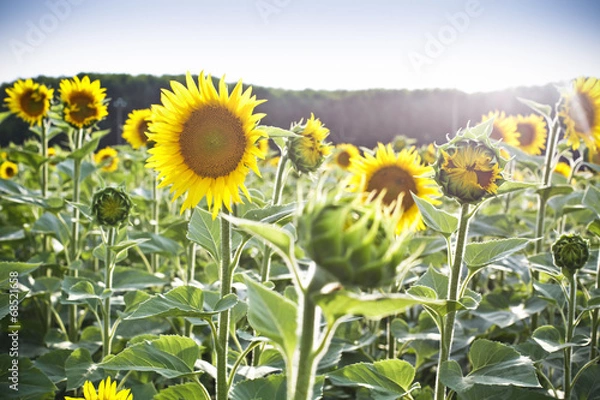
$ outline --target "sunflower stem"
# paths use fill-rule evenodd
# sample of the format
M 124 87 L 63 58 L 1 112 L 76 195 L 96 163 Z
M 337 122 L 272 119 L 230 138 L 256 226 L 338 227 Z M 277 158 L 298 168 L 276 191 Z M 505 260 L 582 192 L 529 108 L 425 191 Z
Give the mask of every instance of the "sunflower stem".
M 448 361 L 451 351 L 451 347 L 454 334 L 454 327 L 456 316 L 455 304 L 457 300 L 458 290 L 460 283 L 461 272 L 465 246 L 466 246 L 468 230 L 468 223 L 470 218 L 469 211 L 469 203 L 464 203 L 461 207 L 460 221 L 452 266 L 450 273 L 450 278 L 448 291 L 449 311 L 444 320 L 444 324 L 441 332 L 440 345 L 440 354 L 438 362 L 436 378 L 436 393 L 435 400 L 443 400 L 445 397 L 445 386 L 440 379 L 440 374 L 441 368 L 444 362 Z
M 152 217 L 153 233 L 158 236 L 159 232 L 160 204 L 160 195 L 158 187 L 159 182 L 155 173 L 152 174 L 153 179 L 152 188 Z M 151 268 L 153 274 L 158 270 L 159 264 L 159 254 L 155 252 L 151 256 Z
M 217 372 L 216 387 L 217 385 L 216 396 L 216 400 L 227 400 L 228 396 L 228 378 L 227 374 L 228 370 L 227 360 L 229 328 L 230 310 L 228 309 L 219 314 L 218 329 L 218 339 L 216 345 L 217 355 L 216 364 Z M 231 293 L 232 281 L 233 275 L 231 269 L 231 227 L 229 221 L 221 216 L 221 299 Z M 224 208 L 221 213 L 228 213 Z
M 576 272 L 574 272 L 567 277 L 569 281 L 569 299 L 566 330 L 565 339 L 565 343 L 571 343 L 573 336 L 576 305 L 576 294 L 577 290 L 576 279 Z M 572 382 L 571 369 L 572 347 L 569 346 L 564 349 L 564 381 L 563 388 L 565 400 L 569 400 L 571 398 Z
M 106 248 L 105 257 L 105 290 L 109 291 L 112 290 L 113 275 L 115 266 L 112 248 L 115 244 L 116 232 L 116 228 L 112 227 L 108 229 L 108 238 L 105 244 Z M 111 298 L 109 294 L 108 297 L 104 300 L 103 309 L 103 332 L 102 336 L 103 340 L 103 359 L 111 353 L 112 342 L 111 327 Z
M 302 307 L 298 309 L 299 321 L 300 343 L 294 358 L 298 361 L 293 363 L 295 371 L 291 371 L 291 375 L 296 375 L 292 382 L 293 388 L 293 394 L 287 397 L 295 400 L 311 400 L 312 388 L 314 384 L 316 368 L 314 344 L 316 333 L 316 305 L 307 290 L 301 294 L 300 303 Z
M 598 338 L 599 318 L 599 311 L 597 308 L 593 310 L 591 318 L 591 331 L 590 354 L 590 360 L 596 359 L 597 355 Z M 598 254 L 596 281 L 596 290 L 600 289 L 600 248 Z

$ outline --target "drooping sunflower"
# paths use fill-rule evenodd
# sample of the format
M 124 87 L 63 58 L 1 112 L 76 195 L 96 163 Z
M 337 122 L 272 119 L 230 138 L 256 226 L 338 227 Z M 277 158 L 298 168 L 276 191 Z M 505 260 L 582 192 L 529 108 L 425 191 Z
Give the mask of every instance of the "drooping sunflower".
M 146 135 L 152 114 L 151 109 L 144 109 L 134 110 L 128 114 L 128 118 L 123 127 L 122 137 L 131 145 L 133 149 L 138 149 L 146 144 L 148 139 Z
M 111 378 L 107 377 L 106 379 L 100 382 L 97 391 L 92 382 L 88 381 L 85 382 L 83 388 L 83 398 L 79 397 L 78 398 L 66 396 L 64 400 L 133 400 L 133 396 L 130 389 L 125 389 L 117 391 L 117 385 L 116 381 L 111 382 Z
M 507 117 L 504 111 L 494 111 L 482 116 L 481 122 L 485 122 L 492 118 L 494 118 L 493 126 L 490 138 L 512 146 L 518 147 L 520 143 L 519 139 L 520 135 L 517 131 L 516 119 Z
M 94 159 L 97 165 L 101 166 L 102 171 L 109 172 L 113 172 L 117 170 L 119 161 L 118 154 L 117 150 L 113 148 L 109 147 L 105 147 L 104 149 L 100 150 L 94 155 Z
M 590 152 L 589 156 L 590 160 L 594 155 L 600 151 L 600 80 L 593 78 L 586 79 L 581 77 L 576 79 L 571 89 L 562 94 L 563 102 L 559 114 L 563 119 L 565 126 L 565 136 L 569 145 L 575 150 L 579 148 L 581 139 L 585 143 Z
M 89 76 L 84 76 L 81 80 L 76 76 L 72 79 L 63 79 L 60 83 L 59 91 L 61 99 L 64 104 L 64 118 L 66 122 L 77 128 L 86 128 L 108 115 L 107 107 L 104 101 L 106 94 L 106 88 L 101 88 L 99 79 L 91 82 Z
M 0 164 L 0 178 L 5 179 L 10 179 L 14 177 L 18 172 L 18 165 L 10 161 L 5 161 Z
M 149 151 L 151 155 L 147 162 L 147 167 L 155 169 L 161 182 L 160 187 L 172 185 L 170 191 L 174 193 L 173 201 L 187 192 L 181 211 L 195 207 L 205 195 L 214 219 L 223 205 L 230 211 L 232 203 L 242 203 L 239 190 L 251 201 L 250 195 L 243 182 L 250 170 L 260 176 L 256 160 L 264 156 L 256 143 L 262 137 L 267 137 L 267 133 L 257 128 L 257 124 L 266 114 L 253 113 L 255 107 L 261 104 L 266 100 L 258 100 L 251 93 L 251 86 L 242 92 L 242 81 L 238 82 L 230 94 L 223 77 L 219 84 L 219 91 L 214 87 L 211 76 L 200 73 L 197 86 L 188 71 L 186 78 L 187 87 L 178 82 L 171 81 L 172 91 L 163 90 L 161 98 L 162 105 L 152 105 L 153 119 L 149 128 L 149 137 L 156 145 Z
M 354 192 L 363 193 L 365 200 L 380 195 L 385 191 L 382 198 L 383 203 L 388 206 L 394 203 L 396 208 L 401 207 L 402 213 L 395 232 L 399 233 L 404 230 L 419 230 L 425 228 L 419 209 L 412 197 L 411 193 L 432 204 L 440 204 L 435 198 L 441 195 L 434 180 L 430 177 L 434 172 L 432 167 L 423 165 L 419 155 L 414 148 L 406 148 L 395 154 L 391 144 L 385 146 L 379 142 L 375 155 L 367 154 L 357 157 L 350 167 L 351 176 L 349 184 L 349 189 Z
M 50 108 L 50 102 L 53 96 L 54 90 L 49 88 L 42 84 L 36 83 L 31 79 L 24 80 L 18 80 L 11 88 L 7 88 L 6 92 L 8 96 L 4 99 L 11 113 L 16 115 L 23 120 L 31 125 L 41 125 L 43 118 L 47 115 Z
M 292 127 L 292 131 L 300 135 L 299 137 L 292 137 L 288 142 L 288 150 L 290 159 L 295 169 L 302 173 L 308 173 L 315 172 L 321 165 L 326 157 L 331 153 L 332 147 L 325 140 L 330 132 L 319 119 L 315 119 L 314 114 L 311 112 L 311 116 L 304 125 L 298 124 Z
M 350 166 L 354 159 L 360 155 L 360 152 L 357 147 L 352 144 L 346 143 L 337 144 L 334 151 L 334 160 L 336 165 L 343 170 L 347 170 Z
M 513 117 L 516 124 L 516 129 L 519 136 L 519 142 L 518 147 L 526 153 L 534 155 L 540 155 L 545 148 L 547 133 L 546 123 L 543 117 L 537 114 L 532 114 L 525 116 L 519 114 L 515 117 Z

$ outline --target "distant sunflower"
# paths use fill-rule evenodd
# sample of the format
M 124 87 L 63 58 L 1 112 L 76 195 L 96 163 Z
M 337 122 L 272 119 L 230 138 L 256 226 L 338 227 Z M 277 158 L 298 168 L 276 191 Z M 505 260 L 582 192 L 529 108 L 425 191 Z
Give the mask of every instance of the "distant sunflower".
M 434 163 L 437 159 L 437 151 L 436 147 L 434 143 L 430 143 L 427 145 L 423 145 L 419 150 L 419 154 L 421 157 L 422 163 L 425 165 L 429 165 Z
M 89 76 L 85 76 L 80 80 L 76 75 L 72 80 L 68 79 L 63 79 L 60 83 L 59 89 L 61 98 L 64 104 L 64 118 L 66 122 L 77 128 L 86 128 L 108 115 L 107 107 L 103 102 L 106 96 L 105 89 L 100 87 L 100 81 L 98 80 L 91 82 Z
M 17 164 L 14 163 L 9 161 L 4 161 L 4 162 L 0 164 L 0 178 L 5 179 L 10 179 L 14 177 L 18 172 L 18 168 Z
M 555 167 L 554 172 L 559 174 L 563 176 L 568 179 L 571 175 L 572 169 L 569 163 L 563 161 L 559 161 Z
M 324 160 L 331 152 L 332 146 L 324 141 L 330 132 L 319 119 L 315 119 L 314 114 L 311 112 L 311 116 L 304 125 L 298 124 L 292 128 L 292 131 L 300 135 L 299 137 L 292 137 L 288 142 L 289 157 L 295 169 L 302 173 L 309 173 L 314 172 L 320 167 Z
M 150 108 L 135 110 L 128 114 L 128 118 L 123 127 L 122 137 L 131 145 L 133 149 L 138 149 L 143 146 L 146 145 L 148 138 L 146 134 L 152 113 Z
M 109 377 L 100 382 L 97 391 L 92 382 L 88 381 L 85 382 L 83 388 L 83 398 L 78 397 L 76 398 L 67 396 L 64 400 L 133 400 L 133 396 L 130 389 L 117 390 L 117 382 L 115 381 L 111 382 L 111 378 Z
M 579 149 L 580 140 L 583 140 L 590 152 L 590 158 L 600 151 L 600 80 L 593 78 L 586 79 L 582 77 L 575 80 L 572 90 L 563 94 L 564 101 L 560 110 L 559 114 L 563 119 L 565 126 L 565 136 L 569 145 L 575 150 Z
M 433 174 L 433 168 L 422 164 L 420 157 L 414 148 L 406 148 L 396 154 L 390 144 L 385 146 L 379 142 L 375 155 L 367 154 L 357 157 L 350 169 L 352 176 L 350 180 L 350 190 L 364 194 L 365 199 L 374 193 L 376 197 L 385 190 L 382 200 L 386 206 L 395 203 L 395 207 L 401 206 L 402 214 L 398 223 L 396 231 L 424 229 L 425 227 L 418 207 L 411 196 L 411 192 L 422 199 L 432 204 L 439 204 L 440 202 L 434 198 L 441 195 L 434 180 L 428 176 Z
M 102 171 L 109 172 L 113 172 L 117 170 L 119 161 L 117 149 L 116 151 L 114 148 L 108 147 L 103 148 L 105 149 L 100 150 L 94 155 L 94 159 L 97 165 L 101 166 Z
M 239 192 L 240 188 L 247 199 L 252 200 L 244 184 L 245 178 L 251 169 L 260 176 L 257 164 L 257 158 L 262 158 L 263 154 L 255 142 L 268 135 L 257 128 L 257 122 L 266 115 L 259 113 L 253 114 L 254 108 L 264 102 L 251 95 L 251 86 L 242 93 L 242 82 L 238 82 L 229 94 L 223 77 L 219 84 L 219 90 L 215 89 L 211 77 L 200 73 L 197 86 L 188 71 L 186 78 L 187 87 L 176 81 L 171 82 L 172 91 L 163 90 L 161 98 L 162 105 L 153 105 L 153 120 L 149 128 L 149 138 L 155 142 L 155 146 L 149 151 L 151 155 L 147 162 L 147 167 L 157 170 L 161 188 L 172 184 L 171 190 L 174 194 L 173 200 L 187 193 L 180 212 L 195 207 L 205 195 L 214 219 L 223 205 L 231 211 L 231 203 L 243 203 Z
M 16 115 L 23 120 L 31 125 L 41 125 L 43 118 L 47 115 L 50 108 L 50 102 L 53 96 L 54 90 L 49 88 L 42 84 L 34 83 L 31 78 L 26 80 L 18 80 L 11 88 L 7 88 L 6 92 L 8 96 L 4 99 L 11 113 Z
M 526 116 L 518 114 L 514 119 L 519 137 L 519 143 L 518 147 L 526 153 L 534 155 L 540 155 L 545 147 L 547 132 L 546 124 L 544 119 L 541 115 L 533 114 Z
M 493 111 L 482 117 L 481 122 L 484 122 L 494 117 L 493 127 L 490 138 L 512 146 L 518 147 L 520 143 L 519 139 L 520 135 L 517 131 L 516 120 L 506 116 L 505 112 Z
M 347 170 L 350 166 L 354 159 L 360 155 L 358 148 L 352 144 L 346 143 L 342 143 L 335 146 L 334 159 L 336 165 L 343 170 Z
M 256 145 L 259 149 L 262 155 L 262 158 L 266 157 L 267 153 L 268 155 L 269 147 L 269 140 L 267 139 L 261 139 L 256 142 Z

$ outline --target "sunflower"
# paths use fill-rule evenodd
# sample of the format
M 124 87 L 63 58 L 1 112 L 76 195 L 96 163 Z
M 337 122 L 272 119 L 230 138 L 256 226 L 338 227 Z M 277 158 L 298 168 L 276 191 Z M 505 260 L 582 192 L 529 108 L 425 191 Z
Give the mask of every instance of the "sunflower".
M 269 149 L 269 139 L 261 139 L 256 142 L 256 146 L 258 147 L 262 155 L 262 158 L 265 158 L 268 153 Z
M 119 163 L 118 152 L 114 148 L 108 147 L 103 148 L 105 149 L 100 150 L 94 155 L 94 159 L 97 165 L 101 167 L 102 171 L 108 172 L 112 172 L 116 171 Z
M 519 114 L 515 117 L 513 117 L 516 124 L 516 129 L 519 136 L 519 143 L 518 147 L 526 153 L 534 155 L 540 155 L 545 147 L 547 132 L 546 124 L 542 115 L 532 114 L 525 116 Z
M 123 127 L 123 131 L 122 136 L 134 149 L 138 149 L 143 146 L 146 145 L 148 138 L 146 134 L 152 113 L 150 108 L 135 110 L 128 114 L 128 118 Z
M 515 147 L 518 147 L 520 143 L 519 140 L 520 134 L 518 133 L 515 119 L 506 116 L 505 112 L 495 111 L 487 113 L 487 115 L 483 115 L 481 122 L 485 122 L 494 117 L 493 127 L 489 138 L 496 140 Z
M 600 149 L 600 80 L 593 78 L 586 79 L 581 77 L 576 79 L 571 90 L 563 93 L 563 102 L 559 114 L 563 119 L 565 126 L 565 136 L 569 145 L 575 150 L 579 149 L 580 140 L 583 140 L 590 152 L 590 160 Z
M 10 179 L 14 177 L 18 172 L 18 168 L 17 164 L 14 163 L 9 161 L 5 161 L 0 164 L 0 178 L 5 179 Z
M 566 162 L 562 161 L 561 161 L 557 163 L 555 167 L 554 172 L 563 176 L 568 179 L 571 175 L 572 169 L 570 164 Z
M 427 145 L 423 145 L 419 150 L 419 154 L 424 165 L 429 165 L 435 163 L 435 162 L 437 158 L 437 151 L 436 147 L 434 143 L 430 143 Z
M 335 155 L 334 160 L 336 165 L 343 170 L 347 170 L 350 166 L 354 159 L 360 155 L 358 148 L 352 144 L 344 143 L 336 145 L 335 151 Z
M 288 145 L 289 156 L 292 163 L 296 170 L 302 173 L 310 173 L 315 171 L 320 167 L 324 160 L 331 152 L 331 146 L 324 142 L 330 132 L 319 119 L 315 119 L 314 115 L 312 112 L 310 117 L 307 121 L 305 125 L 297 124 L 291 130 L 300 136 L 290 138 Z
M 155 146 L 148 151 L 151 155 L 147 162 L 147 167 L 156 169 L 161 188 L 172 184 L 170 191 L 174 193 L 173 201 L 185 193 L 188 193 L 180 211 L 195 207 L 205 195 L 214 219 L 223 205 L 231 211 L 231 203 L 243 203 L 239 193 L 240 188 L 247 199 L 252 200 L 243 182 L 251 169 L 260 176 L 256 160 L 264 155 L 255 143 L 262 137 L 268 136 L 264 131 L 257 129 L 257 122 L 266 115 L 259 113 L 253 114 L 254 108 L 264 102 L 251 95 L 251 87 L 242 92 L 242 81 L 238 82 L 230 94 L 223 77 L 219 83 L 219 91 L 215 88 L 211 77 L 200 73 L 197 86 L 188 71 L 186 78 L 187 87 L 176 81 L 171 82 L 172 91 L 163 90 L 161 98 L 162 105 L 152 105 L 153 119 L 149 128 L 149 138 L 155 142 Z
M 117 382 L 111 382 L 111 378 L 107 377 L 105 380 L 101 381 L 98 387 L 98 392 L 90 381 L 85 381 L 83 389 L 84 398 L 76 397 L 65 397 L 65 400 L 133 400 L 133 396 L 130 391 L 130 389 L 121 390 L 117 391 Z
M 373 195 L 378 196 L 385 191 L 382 198 L 383 203 L 388 206 L 394 204 L 395 209 L 399 204 L 403 213 L 395 230 L 398 233 L 406 229 L 412 230 L 425 228 L 422 218 L 417 205 L 412 198 L 411 193 L 432 204 L 441 203 L 433 197 L 441 195 L 433 179 L 427 177 L 434 172 L 432 168 L 421 163 L 420 157 L 414 148 L 405 148 L 396 155 L 391 144 L 385 146 L 379 142 L 375 155 L 367 154 L 357 157 L 349 169 L 352 174 L 349 184 L 351 191 L 363 193 L 365 199 L 371 199 Z
M 31 78 L 26 80 L 18 80 L 11 88 L 7 88 L 6 92 L 8 96 L 4 100 L 11 112 L 31 125 L 35 124 L 40 125 L 43 119 L 48 113 L 50 106 L 50 102 L 53 96 L 54 90 L 49 88 L 42 84 L 34 83 Z
M 64 120 L 70 124 L 77 128 L 85 128 L 100 120 L 108 115 L 107 107 L 103 102 L 106 96 L 105 89 L 100 87 L 100 81 L 98 80 L 91 82 L 89 76 L 85 76 L 80 80 L 76 75 L 72 80 L 64 79 L 60 82 L 59 90 L 61 99 L 64 104 Z

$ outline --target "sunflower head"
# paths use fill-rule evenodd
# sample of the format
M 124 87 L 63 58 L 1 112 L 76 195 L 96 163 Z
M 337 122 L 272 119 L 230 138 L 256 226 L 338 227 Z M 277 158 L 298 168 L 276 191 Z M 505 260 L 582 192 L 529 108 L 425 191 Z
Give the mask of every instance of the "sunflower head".
M 392 283 L 395 277 L 396 269 L 401 259 L 400 242 L 395 235 L 398 214 L 390 215 L 385 208 L 375 202 L 365 204 L 356 197 L 333 197 L 313 196 L 298 219 L 298 230 L 300 243 L 317 266 L 317 273 L 321 274 L 319 281 L 337 281 L 349 287 L 372 288 Z
M 538 114 L 531 114 L 524 116 L 519 114 L 515 117 L 508 117 L 515 121 L 519 142 L 518 147 L 526 153 L 533 155 L 540 155 L 545 148 L 547 133 L 546 123 L 543 117 Z
M 94 156 L 94 159 L 97 165 L 101 167 L 102 171 L 109 172 L 113 172 L 117 170 L 119 161 L 118 153 L 116 149 L 107 146 L 103 149 L 98 151 Z
M 516 147 L 518 147 L 520 143 L 519 139 L 520 135 L 517 131 L 516 119 L 509 117 L 507 117 L 504 111 L 492 111 L 487 114 L 482 116 L 482 122 L 484 122 L 493 119 L 493 126 L 490 135 L 491 139 Z
M 490 123 L 485 122 L 481 125 L 459 132 L 457 136 L 444 145 L 440 147 L 440 154 L 434 167 L 436 172 L 435 178 L 446 196 L 454 198 L 462 204 L 466 203 L 474 204 L 479 202 L 485 198 L 496 194 L 499 186 L 504 180 L 501 174 L 506 162 L 500 155 L 498 148 L 492 144 L 488 136 L 491 129 Z
M 416 145 L 417 141 L 416 139 L 409 137 L 405 135 L 396 135 L 392 141 L 392 146 L 394 150 L 394 151 L 398 152 L 406 148 L 411 148 Z
M 12 179 L 18 172 L 18 165 L 10 161 L 5 161 L 0 164 L 0 178 L 3 179 Z
M 98 191 L 93 195 L 91 207 L 91 212 L 98 224 L 105 227 L 117 227 L 126 221 L 130 213 L 132 206 L 131 200 L 127 193 L 122 188 L 107 187 Z
M 423 165 L 419 155 L 414 148 L 404 149 L 398 153 L 394 152 L 391 143 L 385 146 L 379 142 L 375 155 L 367 154 L 357 157 L 350 167 L 351 176 L 349 186 L 350 190 L 361 194 L 361 198 L 367 202 L 374 198 L 381 197 L 382 204 L 402 212 L 396 227 L 396 233 L 406 230 L 416 230 L 425 228 L 418 206 L 414 201 L 411 193 L 432 204 L 439 204 L 439 201 L 435 199 L 440 193 L 435 182 L 431 177 L 433 173 L 432 167 Z
M 311 117 L 307 120 L 306 124 L 297 124 L 293 126 L 291 130 L 300 136 L 291 137 L 287 144 L 290 159 L 294 167 L 298 172 L 305 173 L 310 173 L 316 171 L 322 164 L 326 156 L 331 153 L 331 146 L 324 141 L 329 134 L 329 129 L 325 127 L 319 119 L 315 119 L 311 112 Z
M 82 80 L 76 76 L 72 79 L 63 79 L 60 84 L 59 90 L 61 99 L 64 105 L 64 120 L 71 125 L 77 128 L 86 128 L 99 121 L 108 115 L 107 106 L 104 102 L 106 88 L 101 88 L 99 79 L 91 82 L 89 76 L 84 76 Z
M 152 114 L 151 109 L 146 109 L 134 110 L 128 114 L 128 118 L 123 127 L 123 131 L 122 136 L 135 150 L 147 144 L 148 138 L 146 135 Z
M 570 164 L 566 162 L 562 161 L 561 161 L 556 164 L 556 165 L 554 169 L 554 172 L 568 179 L 571 176 L 572 168 Z
M 7 96 L 4 100 L 7 104 L 9 110 L 23 120 L 31 125 L 41 125 L 43 118 L 47 115 L 50 108 L 50 104 L 54 91 L 42 84 L 36 83 L 31 79 L 24 80 L 19 80 L 11 87 L 6 89 Z
M 434 143 L 429 143 L 428 145 L 424 145 L 420 147 L 419 152 L 422 162 L 425 165 L 429 165 L 434 164 L 437 159 L 437 151 L 436 147 Z
M 214 219 L 223 205 L 230 211 L 232 203 L 242 203 L 240 189 L 249 201 L 250 196 L 244 182 L 250 169 L 260 176 L 256 160 L 264 155 L 256 144 L 259 139 L 267 137 L 267 133 L 257 128 L 257 124 L 266 114 L 254 113 L 254 108 L 264 102 L 251 94 L 251 87 L 243 91 L 241 81 L 229 92 L 223 77 L 219 83 L 219 91 L 215 87 L 211 77 L 201 72 L 196 85 L 188 71 L 186 78 L 187 87 L 176 81 L 171 82 L 172 91 L 163 90 L 161 97 L 162 105 L 152 105 L 153 117 L 149 129 L 149 139 L 155 142 L 146 166 L 157 170 L 160 187 L 172 185 L 171 190 L 174 194 L 173 200 L 187 193 L 180 212 L 195 207 L 205 196 Z
M 133 400 L 133 396 L 130 389 L 125 389 L 117 391 L 117 381 L 111 381 L 111 377 L 107 377 L 105 380 L 101 381 L 98 387 L 98 392 L 91 381 L 85 381 L 83 388 L 83 398 L 79 397 L 76 398 L 67 396 L 64 400 Z
M 567 276 L 571 275 L 586 264 L 589 258 L 589 242 L 578 235 L 574 234 L 563 234 L 551 247 L 554 263 L 557 267 L 562 268 L 563 274 Z
M 587 78 L 580 77 L 575 80 L 569 88 L 561 90 L 562 101 L 559 111 L 559 115 L 563 120 L 565 127 L 565 136 L 569 145 L 576 151 L 579 147 L 582 140 L 588 149 L 590 158 L 600 151 L 600 80 L 593 78 Z
M 342 143 L 337 145 L 336 146 L 334 152 L 334 160 L 336 165 L 343 170 L 348 170 L 350 166 L 354 159 L 360 155 L 358 148 L 352 144 L 346 143 Z

